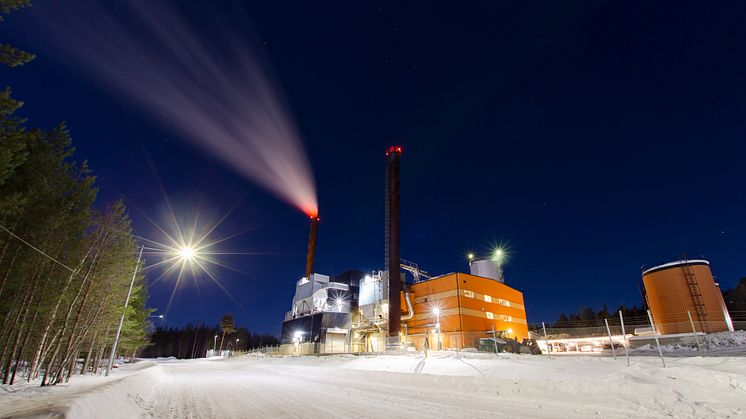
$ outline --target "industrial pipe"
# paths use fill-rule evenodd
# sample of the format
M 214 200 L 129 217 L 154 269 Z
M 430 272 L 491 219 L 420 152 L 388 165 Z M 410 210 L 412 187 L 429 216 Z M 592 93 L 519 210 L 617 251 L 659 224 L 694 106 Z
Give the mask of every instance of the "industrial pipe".
M 319 217 L 314 215 L 315 216 L 311 216 L 311 220 L 309 237 L 307 255 L 305 275 L 306 278 L 310 278 L 313 271 L 315 257 L 317 234 L 318 227 Z
M 411 293 L 405 290 L 404 295 L 407 308 L 407 312 L 406 314 L 401 316 L 401 320 L 404 321 L 412 319 L 414 315 L 414 312 L 411 299 Z

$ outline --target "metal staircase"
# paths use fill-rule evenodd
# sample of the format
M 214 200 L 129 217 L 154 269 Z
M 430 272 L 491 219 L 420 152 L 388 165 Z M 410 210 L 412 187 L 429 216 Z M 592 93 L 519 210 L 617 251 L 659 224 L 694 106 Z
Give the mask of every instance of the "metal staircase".
M 400 263 L 400 268 L 411 273 L 414 279 L 415 283 L 419 282 L 424 279 L 429 279 L 433 277 L 427 273 L 420 269 L 416 263 L 402 259 L 401 258 Z

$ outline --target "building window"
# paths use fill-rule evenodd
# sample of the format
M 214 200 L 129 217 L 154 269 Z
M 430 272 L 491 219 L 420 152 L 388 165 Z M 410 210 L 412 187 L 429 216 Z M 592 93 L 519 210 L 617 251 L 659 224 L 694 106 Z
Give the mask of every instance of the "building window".
M 502 315 L 500 315 L 500 319 L 507 322 L 512 322 L 512 316 Z
M 506 300 L 502 299 L 498 299 L 498 303 L 504 306 L 510 307 L 510 302 Z
M 484 301 L 486 302 L 490 302 L 491 304 L 492 300 L 491 296 L 487 295 L 484 295 Z
M 489 319 L 494 319 L 494 316 L 492 312 L 486 312 L 486 317 Z
M 475 298 L 475 293 L 472 291 L 468 290 L 464 290 L 464 296 L 470 298 Z

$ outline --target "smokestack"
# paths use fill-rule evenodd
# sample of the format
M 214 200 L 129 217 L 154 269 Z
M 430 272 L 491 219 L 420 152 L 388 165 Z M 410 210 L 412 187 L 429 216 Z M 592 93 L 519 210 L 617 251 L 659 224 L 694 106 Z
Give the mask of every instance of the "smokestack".
M 308 279 L 313 272 L 313 270 L 315 257 L 317 234 L 319 218 L 317 215 L 310 216 L 311 220 L 309 238 L 308 245 L 305 276 Z
M 399 172 L 400 166 L 399 162 L 402 149 L 398 146 L 392 146 L 387 149 L 387 194 L 386 198 L 387 202 L 387 263 L 389 283 L 388 337 L 387 344 L 388 349 L 399 349 L 401 324 L 400 301 L 401 282 L 400 267 L 400 176 Z

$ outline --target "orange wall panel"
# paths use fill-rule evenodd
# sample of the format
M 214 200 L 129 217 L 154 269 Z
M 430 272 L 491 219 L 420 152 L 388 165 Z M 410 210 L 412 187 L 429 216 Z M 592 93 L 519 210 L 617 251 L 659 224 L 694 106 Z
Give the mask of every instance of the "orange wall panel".
M 414 303 L 414 318 L 406 322 L 408 335 L 422 336 L 434 332 L 437 319 L 433 312 L 433 308 L 438 307 L 440 311 L 441 333 L 450 333 L 450 341 L 463 341 L 469 347 L 476 336 L 487 336 L 485 332 L 491 331 L 494 326 L 495 331 L 513 332 L 510 336 L 521 340 L 528 337 L 528 330 L 522 293 L 492 279 L 461 273 L 453 273 L 415 284 L 410 286 Z

